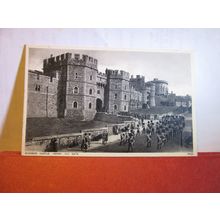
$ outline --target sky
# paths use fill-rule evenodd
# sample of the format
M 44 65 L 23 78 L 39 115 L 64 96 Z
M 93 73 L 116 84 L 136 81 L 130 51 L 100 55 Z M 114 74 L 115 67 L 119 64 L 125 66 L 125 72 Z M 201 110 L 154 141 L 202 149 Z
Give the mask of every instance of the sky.
M 54 57 L 55 56 L 69 52 L 73 54 L 76 53 L 82 54 L 86 54 L 98 60 L 98 72 L 105 72 L 106 68 L 117 70 L 123 70 L 128 72 L 135 77 L 137 75 L 141 75 L 145 76 L 145 81 L 150 81 L 156 78 L 167 81 L 168 83 L 169 92 L 172 91 L 178 95 L 183 95 L 192 94 L 191 74 L 191 61 L 190 54 L 185 52 L 169 52 L 165 51 L 161 52 L 156 51 L 152 52 L 136 51 L 126 51 L 104 50 L 84 50 L 62 49 L 34 48 L 30 48 L 29 53 L 29 64 L 28 68 L 32 70 L 42 70 L 43 66 L 43 59 L 49 58 L 52 53 Z

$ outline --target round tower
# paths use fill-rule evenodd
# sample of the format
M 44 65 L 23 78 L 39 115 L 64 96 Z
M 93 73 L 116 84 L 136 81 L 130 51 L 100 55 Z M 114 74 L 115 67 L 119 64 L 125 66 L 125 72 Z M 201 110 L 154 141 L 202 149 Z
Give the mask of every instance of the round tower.
M 155 86 L 155 84 L 151 82 L 146 82 L 145 85 L 146 90 L 147 88 L 148 93 L 147 102 L 148 100 L 148 105 L 151 107 L 155 107 L 156 103 L 155 105 L 155 89 L 156 91 Z

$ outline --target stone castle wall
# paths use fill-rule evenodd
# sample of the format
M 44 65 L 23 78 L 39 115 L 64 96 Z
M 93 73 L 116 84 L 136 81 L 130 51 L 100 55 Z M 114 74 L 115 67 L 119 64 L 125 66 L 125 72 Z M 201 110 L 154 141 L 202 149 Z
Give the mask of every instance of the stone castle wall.
M 86 55 L 66 53 L 55 57 L 51 56 L 50 58 L 44 60 L 43 65 L 43 73 L 38 71 L 29 71 L 28 90 L 28 113 L 27 117 L 67 117 L 79 120 L 93 120 L 97 112 L 105 112 L 116 114 L 120 112 L 126 112 L 141 108 L 147 108 L 161 105 L 161 102 L 165 102 L 168 92 L 168 84 L 166 81 L 155 79 L 152 81 L 146 83 L 144 77 L 139 75 L 135 78 L 130 76 L 129 72 L 107 69 L 105 73 L 98 72 L 98 61 L 95 59 Z M 40 90 L 36 89 L 36 86 L 40 86 Z
M 56 78 L 45 76 L 41 74 L 32 71 L 28 71 L 28 87 L 27 108 L 27 117 L 57 117 L 57 89 L 58 81 Z
M 108 77 L 108 102 L 107 111 L 111 113 L 117 114 L 119 112 L 128 112 L 129 108 L 130 96 L 129 77 L 129 73 L 125 72 L 126 71 L 110 70 L 106 70 L 106 73 Z
M 66 108 L 66 112 L 65 117 L 73 117 L 74 114 L 79 115 L 77 116 L 81 118 L 81 120 L 91 120 L 93 119 L 96 112 L 96 101 L 97 87 L 96 82 L 97 74 L 97 70 L 90 67 L 78 65 L 68 65 L 67 80 L 66 85 L 67 83 L 66 100 L 67 105 Z M 74 103 L 78 103 L 75 106 Z M 78 121 L 77 117 L 76 118 Z

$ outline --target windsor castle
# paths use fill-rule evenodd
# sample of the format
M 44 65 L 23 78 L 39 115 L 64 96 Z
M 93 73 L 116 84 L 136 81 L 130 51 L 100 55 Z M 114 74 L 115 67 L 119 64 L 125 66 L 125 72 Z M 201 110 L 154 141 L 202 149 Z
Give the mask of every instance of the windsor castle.
M 135 78 L 127 72 L 123 71 L 107 69 L 104 73 L 98 71 L 98 60 L 85 55 L 66 53 L 59 56 L 53 56 L 43 61 L 43 71 L 31 70 L 28 71 L 28 101 L 27 118 L 47 117 L 70 118 L 81 121 L 88 121 L 93 120 L 97 112 L 105 112 L 111 114 L 118 114 L 118 113 L 135 111 L 139 109 L 150 109 L 159 106 L 191 106 L 191 96 L 177 96 L 173 93 L 168 93 L 168 82 L 162 80 L 156 79 L 146 82 L 144 76 L 137 75 Z

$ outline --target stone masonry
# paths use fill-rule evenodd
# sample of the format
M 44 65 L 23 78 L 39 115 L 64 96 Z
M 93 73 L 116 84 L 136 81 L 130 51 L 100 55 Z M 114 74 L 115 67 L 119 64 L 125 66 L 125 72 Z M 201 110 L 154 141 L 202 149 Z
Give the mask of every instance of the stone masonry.
M 51 56 L 43 61 L 43 72 L 30 70 L 28 74 L 28 99 L 27 118 L 38 117 L 47 117 L 70 118 L 80 121 L 88 121 L 93 120 L 97 112 L 104 112 L 116 114 L 142 108 L 151 108 L 163 104 L 166 100 L 170 100 L 171 94 L 168 93 L 168 84 L 166 81 L 155 79 L 149 82 L 145 82 L 145 78 L 137 74 L 136 79 L 127 72 L 120 70 L 116 70 L 106 69 L 105 73 L 98 72 L 98 60 L 85 55 L 66 53 L 55 57 Z M 172 101 L 176 96 L 172 92 Z

